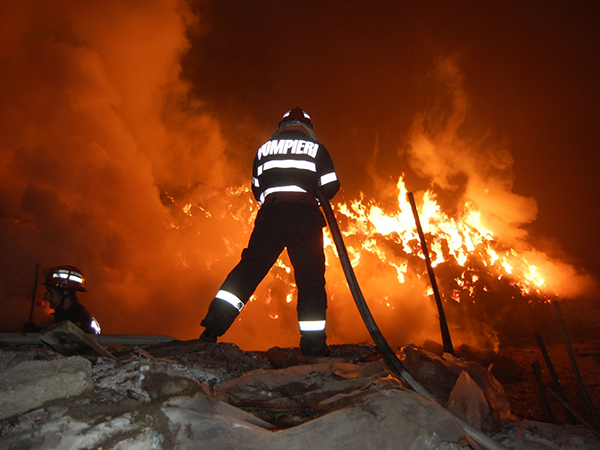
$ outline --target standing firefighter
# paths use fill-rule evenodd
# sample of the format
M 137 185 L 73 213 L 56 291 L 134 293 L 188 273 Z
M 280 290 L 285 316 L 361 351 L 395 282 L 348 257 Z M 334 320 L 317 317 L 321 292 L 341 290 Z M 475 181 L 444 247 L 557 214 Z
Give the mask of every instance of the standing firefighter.
M 75 267 L 65 265 L 50 269 L 46 277 L 44 284 L 47 289 L 44 299 L 48 301 L 54 310 L 55 323 L 69 320 L 85 332 L 88 333 L 100 334 L 100 327 L 98 323 L 82 304 L 78 300 L 76 296 L 76 291 L 85 292 L 86 290 L 84 286 L 85 280 L 80 270 Z
M 247 248 L 243 250 L 240 261 L 227 277 L 210 305 L 208 312 L 201 324 L 205 329 L 199 339 L 209 342 L 216 342 L 217 338 L 226 332 L 282 252 L 286 248 L 295 273 L 295 278 L 298 291 L 297 310 L 301 336 L 300 347 L 303 355 L 324 356 L 329 354 L 325 334 L 327 299 L 325 285 L 325 258 L 323 248 L 323 228 L 326 223 L 319 209 L 316 194 L 318 189 L 331 200 L 340 187 L 329 152 L 317 140 L 310 117 L 306 112 L 297 107 L 285 113 L 279 124 L 279 130 L 259 148 L 253 163 L 252 191 L 261 207 L 256 217 L 254 227 Z

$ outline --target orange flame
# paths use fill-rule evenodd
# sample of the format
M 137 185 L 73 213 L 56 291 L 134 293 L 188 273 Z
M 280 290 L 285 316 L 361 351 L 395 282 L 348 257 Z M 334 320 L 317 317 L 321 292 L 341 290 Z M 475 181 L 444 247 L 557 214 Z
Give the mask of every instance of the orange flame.
M 352 265 L 374 313 L 381 315 L 378 319 L 392 336 L 397 335 L 397 343 L 419 341 L 415 333 L 424 339 L 439 334 L 432 289 L 404 180 L 401 176 L 396 184 L 397 194 L 392 205 L 365 200 L 365 196 L 346 202 L 337 203 L 334 207 Z M 484 215 L 470 202 L 465 202 L 452 217 L 443 212 L 432 190 L 415 195 L 419 216 L 443 301 L 459 308 L 454 321 L 466 320 L 463 308 L 488 300 L 497 289 L 505 290 L 500 295 L 531 303 L 543 303 L 558 295 L 555 272 L 566 265 L 557 265 L 543 253 L 524 247 L 518 250 L 507 245 L 486 223 Z M 178 207 L 176 199 L 167 195 L 172 213 L 166 225 L 181 232 L 194 226 L 192 219 L 216 221 L 214 238 L 221 240 L 230 261 L 236 260 L 247 242 L 258 209 L 249 189 L 231 187 L 224 190 L 225 195 L 212 194 L 199 201 L 187 199 Z M 267 325 L 270 333 L 289 329 L 293 324 L 296 290 L 291 262 L 284 252 L 249 301 L 261 299 L 267 310 L 267 317 L 275 321 L 265 325 L 258 313 L 244 313 L 237 319 L 247 321 L 249 329 L 262 329 Z M 360 320 L 353 307 L 348 286 L 337 260 L 339 256 L 327 227 L 324 231 L 324 246 L 327 268 L 327 289 L 332 320 L 328 320 L 328 337 L 345 342 L 354 339 L 369 340 L 367 329 L 347 326 L 348 321 Z M 220 236 L 220 220 L 235 221 L 243 232 Z M 491 325 L 479 324 L 491 340 L 497 339 Z M 192 267 L 191 258 L 180 255 L 183 269 Z M 200 218 L 193 218 L 192 211 L 204 211 Z M 224 266 L 206 262 L 208 269 Z M 282 339 L 282 331 L 276 335 Z
M 424 232 L 429 239 L 427 243 L 430 253 L 432 266 L 435 267 L 451 259 L 460 266 L 467 267 L 469 259 L 475 258 L 491 270 L 495 269 L 499 277 L 510 276 L 515 277 L 515 282 L 524 294 L 550 295 L 553 289 L 546 284 L 545 278 L 536 266 L 529 263 L 525 257 L 512 249 L 497 250 L 498 245 L 493 232 L 484 225 L 480 214 L 471 203 L 466 202 L 456 218 L 448 217 L 437 204 L 435 194 L 429 190 L 422 195 L 422 200 L 418 206 L 419 218 Z M 398 207 L 396 211 L 386 214 L 382 207 L 374 202 L 364 203 L 363 199 L 337 205 L 340 214 L 344 215 L 349 221 L 344 236 L 359 236 L 362 242 L 361 250 L 377 256 L 380 261 L 394 267 L 398 274 L 398 281 L 404 284 L 407 270 L 407 263 L 394 261 L 378 246 L 376 236 L 381 235 L 402 247 L 403 251 L 408 254 L 414 254 L 424 259 L 415 225 L 415 221 L 407 196 L 407 192 L 402 176 L 397 183 L 398 195 Z M 359 264 L 360 255 L 354 255 L 354 263 Z M 352 247 L 352 253 L 358 251 Z

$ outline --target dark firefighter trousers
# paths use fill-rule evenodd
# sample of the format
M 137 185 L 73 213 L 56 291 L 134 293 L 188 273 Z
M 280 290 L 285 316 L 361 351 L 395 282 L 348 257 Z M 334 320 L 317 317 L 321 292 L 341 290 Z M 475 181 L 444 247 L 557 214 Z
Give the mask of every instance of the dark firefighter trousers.
M 220 289 L 234 294 L 245 304 L 286 247 L 293 266 L 298 293 L 297 312 L 299 321 L 326 320 L 327 298 L 325 287 L 325 258 L 323 248 L 323 228 L 326 224 L 324 217 L 317 206 L 302 202 L 281 202 L 265 205 L 259 210 L 247 248 L 243 250 L 240 261 L 227 277 Z M 226 332 L 240 312 L 235 307 L 220 299 L 215 298 L 210 305 L 209 310 L 201 325 L 212 329 L 220 336 Z

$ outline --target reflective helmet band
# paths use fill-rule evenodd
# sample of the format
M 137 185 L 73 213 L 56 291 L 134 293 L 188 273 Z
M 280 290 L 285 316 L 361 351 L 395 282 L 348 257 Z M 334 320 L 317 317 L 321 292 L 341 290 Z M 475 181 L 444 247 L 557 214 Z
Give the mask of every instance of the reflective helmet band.
M 325 330 L 326 322 L 325 320 L 320 320 L 318 321 L 299 321 L 300 331 L 323 331 Z
M 60 266 L 50 269 L 46 277 L 44 284 L 48 286 L 64 289 L 71 289 L 79 291 L 86 291 L 85 286 L 84 288 L 85 278 L 79 269 L 73 266 L 63 265 L 65 266 Z
M 80 274 L 70 273 L 66 270 L 59 269 L 56 273 L 53 273 L 53 278 L 57 278 L 64 279 L 76 282 L 77 283 L 83 283 L 83 279 L 81 275 Z
M 303 118 L 311 122 L 311 118 L 309 114 L 305 111 L 297 107 L 296 108 L 286 111 L 282 117 L 282 120 L 289 118 L 292 113 L 294 111 L 293 118 L 300 118 L 299 115 L 302 114 Z
M 220 289 L 216 295 L 216 298 L 225 301 L 233 306 L 240 312 L 241 312 L 244 306 L 244 303 L 235 295 L 227 291 L 221 290 Z

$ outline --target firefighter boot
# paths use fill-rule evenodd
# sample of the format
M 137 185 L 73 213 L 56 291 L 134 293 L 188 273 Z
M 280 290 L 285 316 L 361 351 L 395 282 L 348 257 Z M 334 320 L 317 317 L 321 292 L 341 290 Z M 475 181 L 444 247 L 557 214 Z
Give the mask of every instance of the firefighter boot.
M 326 343 L 326 333 L 323 331 L 305 331 L 301 333 L 300 347 L 303 355 L 310 356 L 330 356 L 330 350 Z
M 218 336 L 216 332 L 210 328 L 205 328 L 199 339 L 205 342 L 210 343 L 216 343 L 217 341 Z
M 218 337 L 223 335 L 237 318 L 239 311 L 227 302 L 215 297 L 211 303 L 206 317 L 202 321 L 200 325 L 206 327 L 200 338 L 200 339 L 206 342 L 216 342 Z

